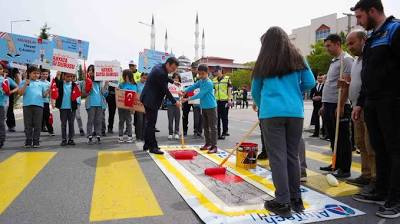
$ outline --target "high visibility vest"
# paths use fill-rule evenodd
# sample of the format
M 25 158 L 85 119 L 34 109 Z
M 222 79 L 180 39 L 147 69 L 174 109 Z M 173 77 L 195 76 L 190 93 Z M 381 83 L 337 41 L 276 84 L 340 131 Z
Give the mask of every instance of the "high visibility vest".
M 229 95 L 228 95 L 230 79 L 229 76 L 224 76 L 219 82 L 218 77 L 215 77 L 213 80 L 214 84 L 215 94 L 216 100 L 221 101 L 228 101 L 229 99 Z
M 138 71 L 133 74 L 134 75 L 134 79 L 136 83 L 140 82 L 141 77 L 141 73 Z

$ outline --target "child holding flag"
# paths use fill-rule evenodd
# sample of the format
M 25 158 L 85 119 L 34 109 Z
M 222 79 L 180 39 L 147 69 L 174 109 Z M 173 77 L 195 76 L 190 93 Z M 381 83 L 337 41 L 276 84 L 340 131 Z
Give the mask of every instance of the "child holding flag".
M 166 99 L 167 110 L 168 120 L 168 127 L 169 131 L 168 140 L 172 140 L 173 138 L 178 141 L 179 137 L 179 126 L 181 114 L 180 116 L 180 108 L 177 107 L 173 104 L 172 104 L 170 100 Z M 174 92 L 178 92 L 180 91 L 180 87 L 174 84 L 168 84 L 169 86 L 170 91 L 173 95 L 175 99 L 175 100 L 179 100 L 179 96 L 175 96 Z M 172 78 L 175 82 L 180 83 L 181 83 L 181 78 L 179 74 L 175 72 L 172 76 Z M 172 126 L 175 121 L 175 127 Z
M 62 139 L 61 146 L 72 145 L 76 145 L 73 139 L 74 135 L 74 130 L 75 112 L 77 108 L 77 98 L 81 96 L 81 93 L 77 84 L 73 80 L 75 75 L 68 73 L 62 73 L 60 77 L 56 77 L 54 80 L 57 86 L 58 92 L 58 97 L 55 104 L 56 108 L 58 108 L 60 112 L 60 116 L 62 133 Z M 67 123 L 69 128 L 68 135 L 68 142 L 67 139 Z
M 198 70 L 199 80 L 194 84 L 183 91 L 181 95 L 185 94 L 199 88 L 201 90 L 198 94 L 191 97 L 182 99 L 183 103 L 191 100 L 200 99 L 200 106 L 202 110 L 202 118 L 204 130 L 205 140 L 206 141 L 204 146 L 199 149 L 204 150 L 208 150 L 208 153 L 217 153 L 217 118 L 216 109 L 217 105 L 216 100 L 214 94 L 214 90 L 213 83 L 208 77 L 208 66 L 204 64 L 198 65 Z
M 40 147 L 39 141 L 42 124 L 43 112 L 43 108 L 44 104 L 43 99 L 45 97 L 49 94 L 49 89 L 41 82 L 38 79 L 40 75 L 40 70 L 34 66 L 30 66 L 27 70 L 27 79 L 23 80 L 20 84 L 18 93 L 23 97 L 23 112 L 24 124 L 26 139 L 25 144 L 25 148 L 31 147 L 36 148 Z
M 123 143 L 125 141 L 123 136 L 124 132 L 124 123 L 126 123 L 127 141 L 125 142 L 131 143 L 133 142 L 132 131 L 132 118 L 131 111 L 128 109 L 118 108 L 119 122 L 119 136 L 118 141 L 119 143 Z M 124 81 L 124 82 L 120 83 L 118 88 L 122 90 L 134 91 L 134 94 L 130 96 L 133 97 L 138 91 L 137 86 L 134 79 L 133 74 L 129 69 L 123 71 L 122 77 Z M 126 98 L 129 94 L 129 92 L 125 94 Z M 127 99 L 124 100 L 127 102 Z
M 46 126 L 48 132 L 51 136 L 55 136 L 53 127 L 51 123 L 50 124 L 50 119 L 49 119 L 51 115 L 50 107 L 49 102 L 50 104 L 50 96 L 47 96 L 43 99 L 44 103 L 43 112 L 42 131 Z M 51 83 L 48 81 L 50 72 L 48 69 L 41 69 L 40 80 L 46 87 L 47 89 L 50 88 Z

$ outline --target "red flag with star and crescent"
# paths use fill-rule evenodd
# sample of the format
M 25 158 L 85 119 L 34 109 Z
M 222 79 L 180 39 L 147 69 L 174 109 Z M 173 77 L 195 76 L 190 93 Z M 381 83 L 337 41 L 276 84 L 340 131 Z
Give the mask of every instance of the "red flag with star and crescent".
M 135 96 L 136 98 L 136 93 L 133 91 L 125 91 L 125 96 L 124 105 L 128 107 L 132 107 L 134 106 Z
M 79 85 L 74 85 L 74 87 L 72 91 L 71 98 L 72 96 L 72 101 L 76 101 L 77 98 L 81 96 L 81 92 L 78 86 Z
M 54 79 L 52 79 L 50 86 L 50 93 L 51 99 L 56 100 L 58 99 L 59 95 L 58 89 L 56 83 Z

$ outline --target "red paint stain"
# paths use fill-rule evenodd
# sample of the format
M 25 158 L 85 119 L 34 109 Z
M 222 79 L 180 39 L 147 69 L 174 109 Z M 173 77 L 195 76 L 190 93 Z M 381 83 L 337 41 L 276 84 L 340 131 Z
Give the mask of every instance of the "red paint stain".
M 224 174 L 217 174 L 213 175 L 210 175 L 211 177 L 220 181 L 224 183 L 239 183 L 245 181 L 242 178 L 236 175 Z

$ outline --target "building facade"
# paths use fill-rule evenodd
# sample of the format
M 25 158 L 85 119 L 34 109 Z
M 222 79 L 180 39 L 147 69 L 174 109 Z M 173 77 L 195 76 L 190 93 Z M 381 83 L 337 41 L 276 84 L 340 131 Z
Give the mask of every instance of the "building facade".
M 217 66 L 219 66 L 222 68 L 222 72 L 223 74 L 232 72 L 239 69 L 251 69 L 250 67 L 242 64 L 236 63 L 235 64 L 233 59 L 224 58 L 220 57 L 214 57 L 210 56 L 208 57 L 203 57 L 196 61 L 195 62 L 195 63 L 200 64 L 205 64 L 209 67 L 209 72 L 212 73 L 214 72 Z
M 348 33 L 349 29 L 351 30 L 358 29 L 362 28 L 356 25 L 356 18 L 353 16 L 346 16 L 338 18 L 338 14 L 334 13 L 329 15 L 312 19 L 310 25 L 298 28 L 292 30 L 292 34 L 288 35 L 290 39 L 301 52 L 304 56 L 308 55 L 311 51 L 311 45 L 315 44 L 318 40 L 322 40 L 330 34 L 335 33 L 339 34 L 340 32 Z

